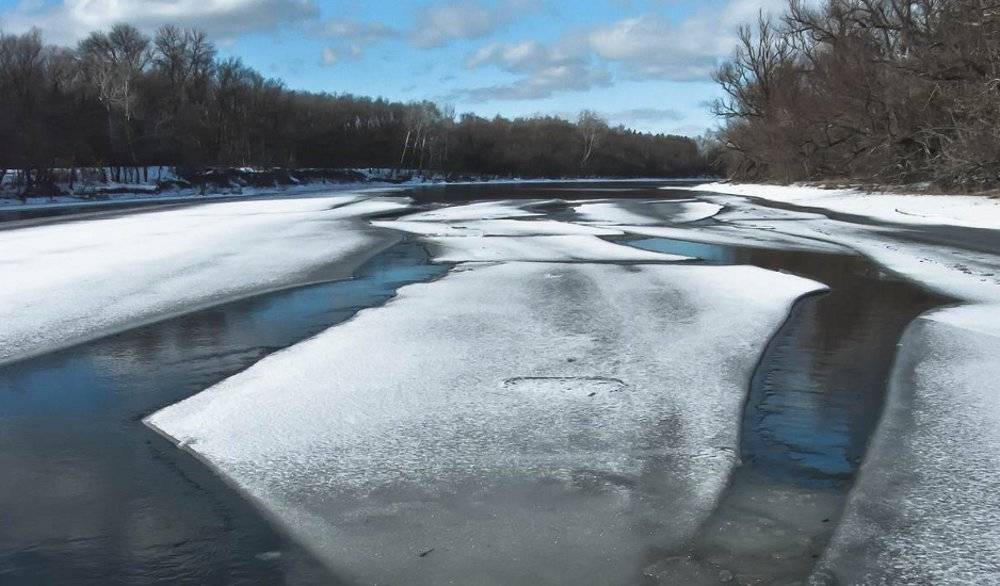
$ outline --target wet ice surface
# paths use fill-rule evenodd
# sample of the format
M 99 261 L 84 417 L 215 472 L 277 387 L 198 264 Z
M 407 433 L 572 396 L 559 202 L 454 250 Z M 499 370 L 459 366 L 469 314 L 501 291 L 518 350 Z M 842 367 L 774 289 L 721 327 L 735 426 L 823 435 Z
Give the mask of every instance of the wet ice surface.
M 884 418 L 847 509 L 843 522 L 814 579 L 815 583 L 916 584 L 981 584 L 995 582 L 1000 573 L 1000 407 L 998 399 L 1000 323 L 998 307 L 973 306 L 939 310 L 915 322 L 904 337 Z
M 405 209 L 404 201 L 385 198 L 363 200 L 357 195 L 217 203 L 148 213 L 0 231 L 0 271 L 9 276 L 0 291 L 0 363 L 104 335 L 154 319 L 269 290 L 331 277 L 330 270 L 342 277 L 364 259 L 395 241 L 395 236 L 377 232 L 354 219 L 367 214 Z
M 735 460 L 738 420 L 747 379 L 761 347 L 797 296 L 818 287 L 814 282 L 749 267 L 508 263 L 490 266 L 466 266 L 437 282 L 403 288 L 395 301 L 264 360 L 252 368 L 192 398 L 154 414 L 147 421 L 205 459 L 240 486 L 339 573 L 366 583 L 617 583 L 637 581 L 653 548 L 676 546 L 692 535 L 713 505 Z

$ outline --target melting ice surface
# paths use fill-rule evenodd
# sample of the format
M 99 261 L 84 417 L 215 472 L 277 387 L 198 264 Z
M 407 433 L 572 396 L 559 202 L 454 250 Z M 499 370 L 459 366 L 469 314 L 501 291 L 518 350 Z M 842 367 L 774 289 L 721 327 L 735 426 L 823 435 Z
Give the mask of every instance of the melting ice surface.
M 367 583 L 623 583 L 637 580 L 651 550 L 684 542 L 707 516 L 736 459 L 738 421 L 747 380 L 761 348 L 799 295 L 819 288 L 814 282 L 755 268 L 507 262 L 495 265 L 463 265 L 438 282 L 404 287 L 394 301 L 270 357 L 207 391 L 153 414 L 146 422 L 214 465 L 341 575 Z

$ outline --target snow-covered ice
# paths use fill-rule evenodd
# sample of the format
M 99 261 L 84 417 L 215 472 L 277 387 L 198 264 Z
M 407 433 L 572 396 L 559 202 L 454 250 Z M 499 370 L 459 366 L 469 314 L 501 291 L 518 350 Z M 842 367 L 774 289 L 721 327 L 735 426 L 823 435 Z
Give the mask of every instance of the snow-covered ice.
M 869 193 L 854 189 L 827 189 L 798 185 L 784 186 L 752 184 L 709 183 L 690 187 L 673 187 L 669 188 L 755 197 L 780 202 L 826 209 L 836 212 L 865 216 L 884 221 L 907 224 L 937 224 L 996 229 L 1000 229 L 1000 198 L 980 196 L 884 193 L 880 192 Z
M 214 466 L 346 579 L 363 583 L 433 584 L 622 583 L 635 582 L 653 548 L 675 546 L 691 535 L 711 509 L 735 461 L 739 419 L 748 379 L 761 350 L 796 297 L 820 287 L 809 280 L 756 268 L 673 265 L 503 263 L 462 265 L 440 281 L 403 287 L 394 301 L 265 359 L 248 370 L 147 418 L 147 422 Z
M 825 242 L 833 246 L 848 247 L 870 258 L 887 269 L 944 295 L 971 302 L 1000 303 L 1000 260 L 996 255 L 971 248 L 961 248 L 917 241 L 911 238 L 913 228 L 898 226 L 870 226 L 813 216 L 799 217 L 796 212 L 769 209 L 745 199 L 733 197 L 727 202 L 727 211 L 719 218 L 727 225 L 744 231 L 751 237 L 806 239 L 821 245 Z
M 978 305 L 951 308 L 933 312 L 917 320 L 905 333 L 894 370 L 886 411 L 834 539 L 817 572 L 813 582 L 863 584 L 995 584 L 1000 574 L 1000 403 L 998 399 L 1000 375 L 1000 306 Z
M 368 201 L 356 195 L 216 203 L 171 210 L 131 214 L 104 219 L 58 223 L 0 231 L 0 270 L 4 276 L 0 292 L 0 362 L 79 342 L 150 320 L 239 297 L 331 276 L 346 276 L 353 267 L 394 240 L 391 234 L 374 231 L 353 218 L 376 212 L 400 209 L 404 202 L 385 198 Z
M 484 237 L 480 238 L 458 237 L 429 237 L 424 239 L 430 246 L 435 261 L 446 262 L 538 261 L 543 262 L 570 261 L 631 262 L 659 262 L 691 260 L 691 257 L 653 252 L 613 243 L 594 236 L 569 235 L 559 236 Z

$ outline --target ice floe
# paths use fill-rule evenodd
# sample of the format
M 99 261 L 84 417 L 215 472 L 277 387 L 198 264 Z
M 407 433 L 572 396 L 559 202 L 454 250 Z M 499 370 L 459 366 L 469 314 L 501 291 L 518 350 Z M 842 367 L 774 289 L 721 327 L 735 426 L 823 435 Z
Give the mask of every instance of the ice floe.
M 887 407 L 837 533 L 814 578 L 815 583 L 874 584 L 994 584 L 1000 574 L 1000 407 L 998 396 L 1000 332 L 1000 306 L 964 306 L 932 312 L 911 325 L 903 339 L 894 370 Z
M 262 291 L 315 280 L 322 269 L 343 277 L 366 257 L 394 240 L 390 233 L 379 234 L 351 218 L 402 208 L 402 201 L 382 198 L 370 202 L 356 195 L 217 203 L 93 220 L 66 222 L 0 231 L 0 270 L 4 276 L 0 294 L 0 362 L 75 343 L 150 320 Z
M 437 282 L 404 287 L 392 302 L 265 359 L 248 370 L 148 418 L 146 422 L 211 464 L 348 581 L 397 584 L 628 583 L 637 581 L 653 548 L 676 546 L 690 536 L 711 509 L 735 461 L 739 417 L 750 373 L 765 343 L 796 297 L 820 287 L 814 282 L 757 268 L 672 265 L 506 263 L 462 266 Z

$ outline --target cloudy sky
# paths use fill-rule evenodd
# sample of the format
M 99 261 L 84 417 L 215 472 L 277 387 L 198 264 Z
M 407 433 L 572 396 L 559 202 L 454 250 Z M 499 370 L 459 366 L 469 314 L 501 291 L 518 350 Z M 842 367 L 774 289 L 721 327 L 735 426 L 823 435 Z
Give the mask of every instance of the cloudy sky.
M 643 130 L 694 135 L 716 124 L 704 105 L 718 93 L 709 76 L 717 61 L 731 53 L 737 25 L 752 20 L 759 10 L 779 10 L 785 0 L 183 0 L 0 0 L 0 31 L 19 32 L 38 26 L 50 42 L 72 44 L 88 32 L 126 21 L 149 31 L 166 22 L 202 28 L 220 45 L 222 54 L 239 56 L 265 74 L 282 78 L 292 88 L 380 96 L 395 100 L 429 100 L 454 105 L 457 111 L 513 116 L 539 113 L 572 116 L 581 109 L 597 110 L 612 121 Z

